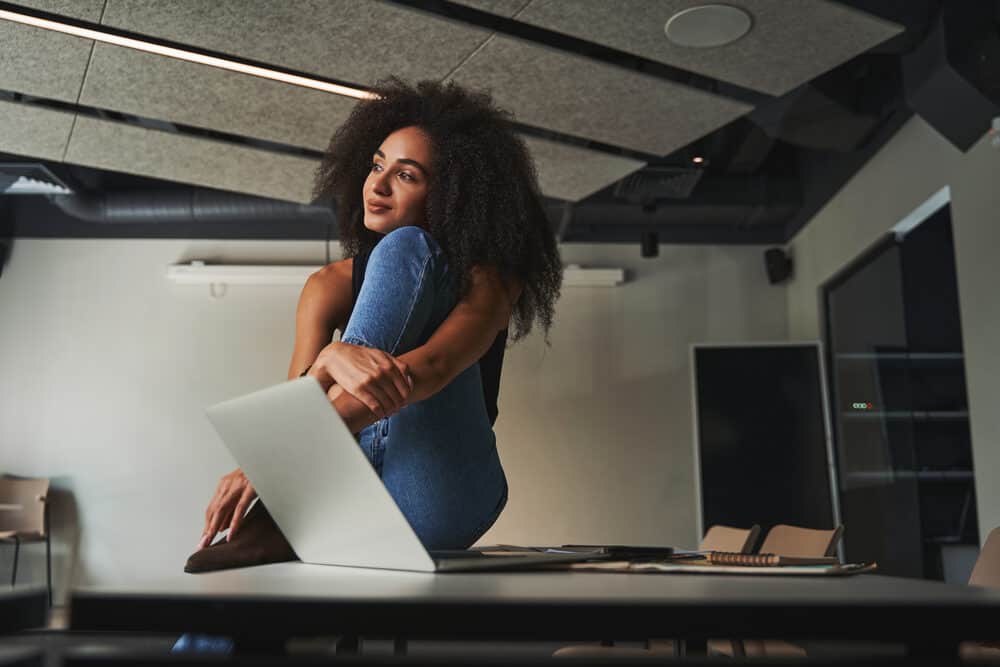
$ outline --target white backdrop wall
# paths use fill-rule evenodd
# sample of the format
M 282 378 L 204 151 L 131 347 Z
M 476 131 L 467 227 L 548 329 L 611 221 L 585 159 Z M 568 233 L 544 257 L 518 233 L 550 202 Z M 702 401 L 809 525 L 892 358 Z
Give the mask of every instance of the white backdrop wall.
M 71 578 L 86 584 L 178 571 L 198 540 L 203 511 L 218 478 L 235 465 L 203 415 L 203 406 L 285 380 L 293 338 L 297 286 L 231 286 L 222 298 L 211 297 L 207 286 L 180 286 L 164 279 L 166 265 L 192 259 L 247 263 L 320 263 L 324 255 L 321 242 L 18 239 L 0 281 L 0 472 L 53 478 L 53 530 L 57 603 Z M 662 246 L 659 258 L 643 260 L 637 245 L 564 245 L 564 261 L 628 267 L 632 281 L 619 288 L 564 288 L 548 348 L 536 334 L 507 350 L 501 389 L 497 438 L 512 490 L 507 509 L 483 542 L 544 543 L 570 541 L 694 544 L 695 534 L 688 345 L 696 341 L 784 340 L 787 333 L 785 289 L 766 284 L 760 247 Z M 44 548 L 23 548 L 20 582 L 44 583 Z M 10 567 L 9 552 L 0 555 L 0 572 Z
M 1000 395 L 1000 300 L 997 295 L 1000 282 L 1000 149 L 992 147 L 986 136 L 964 154 L 919 118 L 914 116 L 803 229 L 788 246 L 795 262 L 795 274 L 787 289 L 790 338 L 818 338 L 820 334 L 820 289 L 822 284 L 889 231 L 897 223 L 946 185 L 950 191 L 972 440 L 980 535 L 983 540 L 1000 521 L 1000 412 L 996 408 Z

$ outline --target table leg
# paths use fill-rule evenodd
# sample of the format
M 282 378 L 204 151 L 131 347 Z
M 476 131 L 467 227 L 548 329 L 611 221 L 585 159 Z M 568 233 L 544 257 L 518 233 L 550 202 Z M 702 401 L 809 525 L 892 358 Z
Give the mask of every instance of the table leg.
M 958 663 L 959 649 L 959 641 L 943 640 L 921 639 L 921 640 L 908 642 L 906 645 L 906 652 L 907 656 L 918 657 L 930 657 L 947 658 Z
M 244 636 L 246 637 L 233 636 L 233 655 L 243 656 L 266 655 L 270 656 L 279 655 L 285 655 L 286 651 L 286 638 L 265 638 Z
M 359 637 L 356 635 L 344 635 L 339 638 L 336 643 L 335 650 L 335 655 L 357 655 L 359 652 Z
M 683 644 L 683 648 L 681 649 L 686 657 L 695 656 L 706 656 L 708 652 L 707 645 L 707 640 L 689 639 L 687 640 L 680 640 Z

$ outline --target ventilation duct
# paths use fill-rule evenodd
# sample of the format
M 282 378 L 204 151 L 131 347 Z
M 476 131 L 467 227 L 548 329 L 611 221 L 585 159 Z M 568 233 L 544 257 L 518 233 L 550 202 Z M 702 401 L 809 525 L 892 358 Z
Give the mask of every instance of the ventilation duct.
M 684 199 L 689 197 L 703 174 L 703 169 L 679 167 L 664 167 L 650 166 L 636 172 L 619 181 L 614 191 L 615 196 L 634 203 L 640 203 L 660 199 Z
M 105 224 L 162 224 L 274 222 L 330 222 L 335 217 L 328 206 L 299 204 L 237 194 L 200 189 L 191 187 L 165 191 L 105 193 L 89 195 L 53 196 L 50 200 L 68 215 L 87 222 Z

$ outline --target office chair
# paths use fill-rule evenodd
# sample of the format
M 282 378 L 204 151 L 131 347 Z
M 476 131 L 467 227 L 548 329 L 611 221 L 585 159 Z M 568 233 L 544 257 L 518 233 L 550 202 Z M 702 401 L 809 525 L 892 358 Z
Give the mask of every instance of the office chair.
M 782 524 L 777 524 L 770 529 L 759 551 L 761 553 L 771 553 L 787 556 L 800 556 L 807 557 L 836 556 L 838 544 L 842 536 L 843 525 L 830 530 L 820 530 Z
M 747 554 L 752 553 L 761 531 L 760 526 L 755 524 L 749 529 L 742 529 L 719 525 L 713 525 L 708 529 L 699 546 L 700 551 L 716 551 L 731 552 Z
M 49 530 L 47 497 L 49 486 L 49 479 L 33 479 L 5 476 L 0 478 L 0 542 L 14 543 L 14 553 L 11 577 L 11 588 L 16 582 L 19 552 L 22 543 L 45 541 L 46 546 L 46 565 L 49 605 L 52 604 L 51 562 L 51 547 Z
M 558 649 L 553 653 L 553 657 L 565 658 L 604 657 L 654 657 L 673 656 L 676 651 L 676 642 L 670 639 L 648 639 L 646 647 L 624 647 L 614 646 L 609 643 L 598 646 L 590 645 L 567 646 Z M 720 525 L 714 525 L 709 528 L 699 545 L 700 551 L 722 551 L 742 553 L 751 553 L 761 531 L 760 526 L 755 524 L 749 530 Z
M 843 525 L 838 525 L 835 529 L 825 530 L 813 529 L 783 524 L 777 524 L 770 529 L 759 549 L 759 553 L 768 553 L 786 556 L 817 557 L 836 555 L 838 544 L 843 534 Z M 780 640 L 745 640 L 736 639 L 728 641 L 710 640 L 708 644 L 709 653 L 718 653 L 732 657 L 757 656 L 803 657 L 807 654 L 804 649 L 792 643 Z

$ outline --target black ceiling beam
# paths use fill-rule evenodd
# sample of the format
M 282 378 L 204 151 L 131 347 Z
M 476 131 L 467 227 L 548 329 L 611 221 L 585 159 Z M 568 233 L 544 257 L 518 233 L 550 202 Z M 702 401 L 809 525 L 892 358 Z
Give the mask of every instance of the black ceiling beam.
M 569 229 L 564 240 L 567 243 L 630 243 L 639 244 L 643 232 L 656 231 L 660 244 L 763 245 L 781 244 L 784 237 L 784 226 L 780 224 L 752 225 L 708 223 L 704 224 L 653 224 L 647 225 L 637 224 L 595 225 L 574 223 Z

